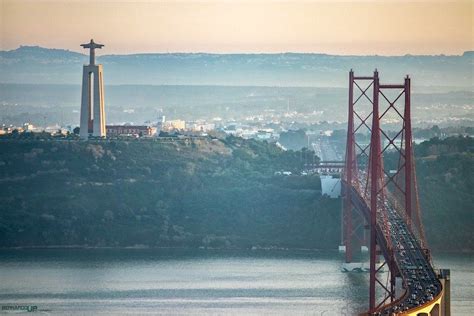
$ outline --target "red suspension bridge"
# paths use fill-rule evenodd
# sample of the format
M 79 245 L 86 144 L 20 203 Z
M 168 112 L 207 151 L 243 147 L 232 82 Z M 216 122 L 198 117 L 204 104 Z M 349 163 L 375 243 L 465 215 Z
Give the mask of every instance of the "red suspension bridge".
M 343 206 L 343 239 L 346 265 L 353 263 L 353 253 L 360 246 L 367 245 L 370 253 L 370 275 L 369 306 L 368 315 L 449 315 L 449 270 L 434 270 L 423 228 L 419 203 L 412 142 L 410 78 L 407 76 L 402 84 L 381 84 L 377 70 L 372 76 L 355 76 L 352 69 L 349 74 L 349 108 L 346 155 L 342 176 Z M 364 229 L 368 229 L 369 235 L 367 240 Z M 390 161 L 384 162 L 386 156 L 390 156 Z M 381 272 L 388 269 L 388 273 Z

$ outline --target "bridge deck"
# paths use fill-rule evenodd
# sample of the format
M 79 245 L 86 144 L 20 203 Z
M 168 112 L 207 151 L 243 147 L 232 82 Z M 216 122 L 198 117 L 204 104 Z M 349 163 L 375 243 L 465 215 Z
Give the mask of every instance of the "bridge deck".
M 384 209 L 377 213 L 386 212 L 387 220 L 387 226 L 383 224 L 383 218 L 378 215 L 377 222 L 377 235 L 382 251 L 387 261 L 393 250 L 394 260 L 396 266 L 391 268 L 391 273 L 395 273 L 403 279 L 402 287 L 406 291 L 401 297 L 392 303 L 380 307 L 376 315 L 390 315 L 403 312 L 408 314 L 412 311 L 418 310 L 419 308 L 437 300 L 442 293 L 442 286 L 434 270 L 415 236 L 408 227 L 404 219 L 389 202 L 385 201 Z M 351 187 L 351 199 L 353 203 L 365 217 L 368 222 L 370 218 L 370 209 L 367 202 L 356 188 Z M 386 236 L 390 236 L 388 241 Z M 389 249 L 390 244 L 393 246 Z

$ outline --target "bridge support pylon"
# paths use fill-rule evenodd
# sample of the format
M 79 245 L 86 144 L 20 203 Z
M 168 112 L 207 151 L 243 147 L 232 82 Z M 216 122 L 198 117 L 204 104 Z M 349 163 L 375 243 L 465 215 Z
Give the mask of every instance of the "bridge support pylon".
M 426 245 L 419 207 L 414 157 L 412 148 L 410 78 L 406 77 L 403 84 L 381 84 L 377 70 L 370 76 L 355 76 L 352 69 L 349 74 L 349 105 L 345 168 L 342 176 L 343 200 L 343 242 L 346 253 L 344 266 L 349 267 L 353 266 L 353 252 L 357 240 L 364 240 L 356 230 L 362 226 L 369 230 L 369 316 L 382 312 L 387 314 L 400 313 L 419 316 L 428 311 L 430 315 L 439 315 L 440 309 L 446 312 L 443 302 L 449 307 L 449 274 L 441 285 L 441 277 L 435 275 Z M 362 221 L 362 225 L 355 224 L 357 220 Z M 384 155 L 391 157 L 384 162 Z M 442 291 L 448 289 L 448 296 Z
M 357 151 L 365 155 L 363 163 L 366 163 L 368 158 L 368 146 L 364 140 L 356 139 L 356 134 L 362 132 L 365 128 L 365 132 L 369 132 L 370 128 L 367 121 L 370 117 L 370 113 L 367 117 L 367 110 L 372 111 L 372 105 L 370 100 L 369 105 L 363 103 L 368 96 L 368 90 L 371 89 L 373 78 L 369 77 L 356 77 L 351 69 L 349 73 L 348 118 L 346 151 L 344 171 L 342 178 L 345 185 L 342 186 L 343 199 L 342 216 L 342 243 L 345 253 L 345 265 L 353 263 L 354 251 L 363 251 L 368 247 L 366 233 L 367 224 L 363 216 L 357 213 L 353 203 L 352 192 L 346 188 L 357 185 L 358 171 Z M 355 89 L 360 90 L 360 95 L 356 96 Z

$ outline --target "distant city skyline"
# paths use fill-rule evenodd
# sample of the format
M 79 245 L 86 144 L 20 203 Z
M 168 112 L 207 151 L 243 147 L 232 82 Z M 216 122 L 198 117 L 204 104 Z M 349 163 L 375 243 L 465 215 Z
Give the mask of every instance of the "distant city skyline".
M 84 53 L 78 44 L 87 41 L 91 38 L 106 45 L 101 54 L 123 54 L 161 52 L 257 53 L 301 52 L 306 53 L 322 53 L 342 55 L 433 55 L 437 54 L 460 55 L 465 51 L 474 50 L 473 17 L 473 2 L 464 0 L 436 1 L 421 0 L 415 1 L 329 1 L 321 0 L 288 2 L 267 0 L 207 1 L 202 0 L 186 1 L 117 1 L 107 0 L 63 1 L 0 0 L 0 50 L 11 50 L 23 45 L 36 45 L 52 48 L 62 48 Z

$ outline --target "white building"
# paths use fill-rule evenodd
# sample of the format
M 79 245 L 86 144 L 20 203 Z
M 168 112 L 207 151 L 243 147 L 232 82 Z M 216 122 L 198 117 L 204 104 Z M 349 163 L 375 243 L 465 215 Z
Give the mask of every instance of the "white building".
M 186 127 L 186 122 L 183 120 L 178 119 L 174 120 L 171 120 L 163 122 L 162 129 L 166 131 L 177 130 L 184 130 Z

